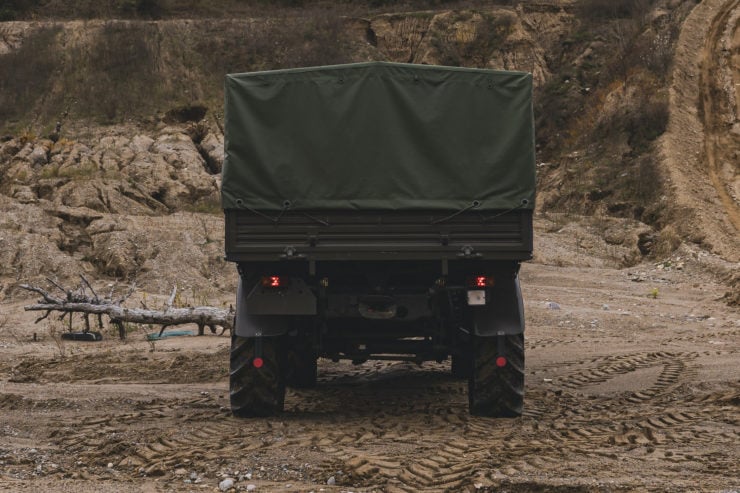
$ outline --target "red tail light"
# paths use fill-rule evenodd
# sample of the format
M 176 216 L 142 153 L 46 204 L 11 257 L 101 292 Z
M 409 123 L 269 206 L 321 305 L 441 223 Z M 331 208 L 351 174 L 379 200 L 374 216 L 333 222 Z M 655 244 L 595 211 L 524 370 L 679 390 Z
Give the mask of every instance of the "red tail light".
M 476 276 L 468 279 L 468 286 L 471 288 L 483 289 L 489 287 L 493 287 L 495 283 L 493 276 Z
M 289 286 L 289 278 L 282 276 L 264 276 L 261 280 L 262 286 L 268 288 L 283 288 Z

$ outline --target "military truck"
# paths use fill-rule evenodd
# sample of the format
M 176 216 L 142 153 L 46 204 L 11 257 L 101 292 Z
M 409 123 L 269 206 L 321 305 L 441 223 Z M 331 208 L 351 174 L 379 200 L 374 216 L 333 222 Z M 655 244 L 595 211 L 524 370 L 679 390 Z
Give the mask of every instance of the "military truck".
M 524 314 L 518 274 L 521 262 L 532 258 L 532 217 L 535 194 L 535 164 L 531 74 L 518 72 L 376 62 L 227 75 L 225 85 L 225 159 L 222 177 L 226 260 L 235 262 L 240 273 L 230 360 L 230 400 L 234 416 L 269 416 L 283 411 L 286 386 L 311 387 L 317 384 L 317 358 L 361 364 L 369 359 L 451 362 L 451 374 L 468 380 L 470 413 L 483 416 L 512 417 L 522 414 L 524 386 Z

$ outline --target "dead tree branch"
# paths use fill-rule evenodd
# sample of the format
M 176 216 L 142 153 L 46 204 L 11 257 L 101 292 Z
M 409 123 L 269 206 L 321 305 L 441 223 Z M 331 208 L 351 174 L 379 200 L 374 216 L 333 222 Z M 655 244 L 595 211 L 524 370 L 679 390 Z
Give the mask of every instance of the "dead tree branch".
M 45 315 L 39 318 L 36 322 L 43 320 L 53 311 L 62 312 L 62 318 L 67 314 L 80 313 L 84 314 L 86 325 L 85 331 L 89 330 L 90 326 L 87 316 L 97 314 L 100 328 L 102 325 L 102 316 L 107 316 L 112 324 L 118 328 L 121 339 L 125 339 L 125 330 L 124 323 L 132 323 L 162 326 L 161 334 L 166 327 L 188 324 L 196 324 L 199 328 L 199 334 L 202 335 L 207 325 L 213 333 L 220 326 L 224 331 L 233 331 L 234 317 L 233 308 L 225 309 L 208 306 L 173 308 L 170 300 L 164 310 L 140 309 L 123 307 L 122 303 L 132 295 L 135 288 L 131 288 L 124 297 L 113 300 L 113 290 L 107 299 L 100 300 L 85 278 L 78 290 L 74 291 L 64 288 L 54 281 L 48 280 L 52 285 L 66 294 L 66 299 L 54 297 L 44 289 L 37 286 L 22 284 L 21 288 L 37 293 L 43 298 L 36 303 L 23 307 L 27 311 L 45 311 Z M 93 292 L 92 297 L 86 294 L 85 285 Z M 175 289 L 170 299 L 174 299 Z

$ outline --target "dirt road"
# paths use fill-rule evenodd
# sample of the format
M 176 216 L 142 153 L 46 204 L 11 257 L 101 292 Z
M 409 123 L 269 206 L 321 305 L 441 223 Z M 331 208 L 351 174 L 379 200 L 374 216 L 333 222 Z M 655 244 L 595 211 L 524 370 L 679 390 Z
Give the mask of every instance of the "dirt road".
M 279 418 L 238 420 L 228 414 L 228 336 L 182 337 L 157 342 L 153 353 L 141 334 L 133 334 L 125 345 L 111 336 L 101 343 L 66 343 L 63 358 L 48 334 L 34 344 L 31 334 L 40 328 L 29 324 L 3 333 L 0 366 L 0 489 L 15 491 L 214 491 L 225 477 L 235 478 L 237 491 L 398 491 L 660 491 L 728 491 L 740 489 L 740 312 L 720 301 L 725 288 L 711 272 L 725 263 L 703 252 L 684 249 L 670 261 L 625 269 L 527 264 L 522 274 L 527 316 L 526 410 L 522 419 L 502 420 L 470 417 L 467 412 L 466 383 L 451 377 L 448 364 L 368 363 L 358 366 L 321 360 L 318 388 L 288 392 L 285 414 Z M 570 233 L 540 233 L 540 243 L 561 245 Z

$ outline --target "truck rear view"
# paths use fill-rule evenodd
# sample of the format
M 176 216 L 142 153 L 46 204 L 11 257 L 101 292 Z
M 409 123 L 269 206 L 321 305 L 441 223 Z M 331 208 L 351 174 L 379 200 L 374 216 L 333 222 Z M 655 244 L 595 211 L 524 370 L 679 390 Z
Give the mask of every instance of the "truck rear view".
M 532 220 L 535 186 L 531 75 L 525 73 L 374 62 L 367 63 L 228 75 L 226 81 L 225 144 L 222 195 L 226 224 L 226 259 L 237 264 L 240 277 L 231 352 L 230 391 L 232 412 L 239 416 L 271 415 L 282 412 L 286 386 L 309 387 L 316 385 L 318 357 L 362 363 L 370 359 L 405 360 L 417 362 L 451 360 L 452 374 L 468 380 L 470 412 L 474 415 L 512 417 L 522 413 L 524 388 L 524 313 L 518 277 L 520 263 L 532 257 Z

